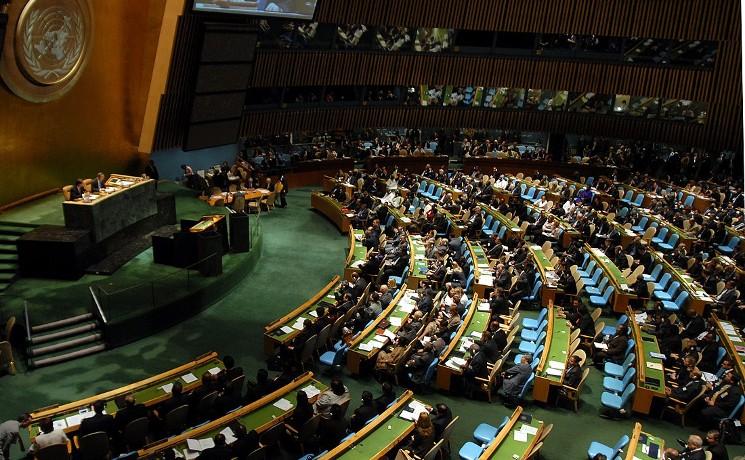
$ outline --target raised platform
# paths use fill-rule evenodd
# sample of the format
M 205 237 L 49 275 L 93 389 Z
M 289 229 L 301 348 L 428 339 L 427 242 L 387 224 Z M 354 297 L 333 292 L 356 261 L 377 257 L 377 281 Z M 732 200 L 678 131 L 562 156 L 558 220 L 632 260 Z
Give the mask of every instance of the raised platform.
M 25 277 L 19 279 L 5 291 L 0 306 L 0 321 L 15 315 L 22 329 L 26 329 L 24 306 L 28 304 L 29 322 L 31 326 L 91 312 L 96 313 L 102 323 L 107 345 L 111 347 L 134 341 L 180 322 L 202 310 L 225 295 L 251 271 L 259 259 L 262 251 L 260 225 L 256 216 L 250 216 L 251 251 L 241 253 L 226 253 L 223 257 L 223 273 L 218 276 L 202 276 L 195 267 L 181 268 L 153 263 L 153 249 L 145 241 L 141 244 L 123 245 L 119 250 L 136 252 L 125 254 L 128 260 L 110 276 L 84 274 L 78 279 L 64 281 Z M 42 228 L 58 228 L 62 223 L 61 193 L 28 203 L 0 215 L 0 221 L 36 223 Z M 196 198 L 194 192 L 173 183 L 161 182 L 158 190 L 174 194 L 178 219 L 196 220 L 205 215 L 224 211 L 224 209 L 210 207 Z

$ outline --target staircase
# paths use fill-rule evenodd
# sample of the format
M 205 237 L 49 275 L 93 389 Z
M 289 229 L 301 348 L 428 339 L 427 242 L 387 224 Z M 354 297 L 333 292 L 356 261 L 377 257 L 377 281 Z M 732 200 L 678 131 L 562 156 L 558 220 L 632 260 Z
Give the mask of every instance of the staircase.
M 92 313 L 88 313 L 30 327 L 30 336 L 27 341 L 27 356 L 29 368 L 37 368 L 85 356 L 102 351 L 106 349 L 99 323 Z
M 0 292 L 5 291 L 12 283 L 16 279 L 18 270 L 18 257 L 16 241 L 25 233 L 34 229 L 36 226 L 32 224 L 0 222 Z

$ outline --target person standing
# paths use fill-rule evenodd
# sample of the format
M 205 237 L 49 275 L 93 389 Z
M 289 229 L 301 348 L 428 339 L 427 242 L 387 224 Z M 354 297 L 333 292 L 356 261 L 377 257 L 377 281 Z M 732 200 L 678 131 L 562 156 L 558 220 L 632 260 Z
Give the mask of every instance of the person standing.
M 18 442 L 21 452 L 25 451 L 22 438 L 20 436 L 20 428 L 26 428 L 31 423 L 31 417 L 27 414 L 23 414 L 15 420 L 9 420 L 0 424 L 0 460 L 10 460 L 10 447 L 17 442 Z

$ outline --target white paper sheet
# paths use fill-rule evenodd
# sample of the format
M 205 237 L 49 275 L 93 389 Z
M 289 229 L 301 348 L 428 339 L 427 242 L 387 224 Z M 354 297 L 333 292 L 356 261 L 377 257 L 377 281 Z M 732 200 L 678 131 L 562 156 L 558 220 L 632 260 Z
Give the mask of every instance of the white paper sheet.
M 303 391 L 310 400 L 321 393 L 321 391 L 313 385 L 309 385 L 305 387 L 300 391 Z
M 527 442 L 528 438 L 528 433 L 523 431 L 515 431 L 514 434 L 514 439 L 519 442 Z
M 193 373 L 189 373 L 182 376 L 181 377 L 182 380 L 188 384 L 194 382 L 198 380 L 198 379 Z
M 283 398 L 279 399 L 281 400 L 276 401 L 273 405 L 281 410 L 286 411 L 290 410 L 293 406 L 293 404 L 289 401 Z
M 520 430 L 531 435 L 536 435 L 538 430 L 538 428 L 530 425 L 524 424 L 523 424 Z
M 165 393 L 171 393 L 173 387 L 173 383 L 169 383 L 160 387 Z
M 286 334 L 292 333 L 294 330 L 294 329 L 288 326 L 284 326 L 280 328 L 281 331 Z
M 365 351 L 370 351 L 374 348 L 373 347 L 370 343 L 363 343 L 359 345 L 359 349 Z
M 222 371 L 221 370 L 219 367 L 214 367 L 210 369 L 209 368 L 208 372 L 213 375 L 217 375 L 218 374 Z
M 237 440 L 231 428 L 227 427 L 221 431 L 220 432 L 225 438 L 227 444 L 231 444 L 235 441 Z

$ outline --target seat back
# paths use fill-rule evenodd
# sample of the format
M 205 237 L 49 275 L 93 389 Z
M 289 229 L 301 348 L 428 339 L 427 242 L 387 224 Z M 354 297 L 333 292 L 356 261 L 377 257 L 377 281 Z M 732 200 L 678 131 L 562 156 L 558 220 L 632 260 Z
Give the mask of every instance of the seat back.
M 542 286 L 542 281 L 538 280 L 534 285 L 533 290 L 531 294 L 531 300 L 533 300 L 537 299 L 538 294 Z
M 202 397 L 198 404 L 197 409 L 198 414 L 203 417 L 211 415 L 212 409 L 215 401 L 218 395 L 217 392 L 212 392 Z
M 533 383 L 535 378 L 535 374 L 531 374 L 523 386 L 519 395 L 518 399 L 521 400 L 525 397 L 525 395 L 530 387 L 531 387 Z
M 726 353 L 726 349 L 720 346 L 718 349 L 717 357 L 717 361 L 716 362 L 718 367 L 720 365 L 723 359 L 727 352 Z
M 441 439 L 432 446 L 432 447 L 422 458 L 422 460 L 435 460 L 438 454 L 443 447 L 445 443 L 445 439 Z
M 618 454 L 629 444 L 630 440 L 629 436 L 624 434 L 625 435 L 622 435 L 613 448 L 613 453 L 614 455 Z
M 631 201 L 631 200 L 633 197 L 633 192 L 634 191 L 630 190 L 626 192 L 624 198 L 623 196 L 623 201 Z
M 660 264 L 656 264 L 650 274 L 651 278 L 652 276 L 652 281 L 657 281 L 659 276 L 662 271 L 662 265 Z
M 67 460 L 71 457 L 68 452 L 67 444 L 53 444 L 40 449 L 34 453 L 35 458 L 39 460 Z
M 694 195 L 688 195 L 685 199 L 683 205 L 688 208 L 692 207 L 695 199 Z
M 626 369 L 633 365 L 635 358 L 635 354 L 633 353 L 628 353 L 625 360 L 623 364 L 623 368 Z
M 734 250 L 739 243 L 740 242 L 740 238 L 736 236 L 732 236 L 734 237 L 731 237 L 726 246 Z
M 539 315 L 536 320 L 538 323 L 540 325 L 546 317 L 548 313 L 548 309 L 546 308 L 544 308 L 540 311 Z
M 670 230 L 666 227 L 662 227 L 656 237 L 653 238 L 654 241 L 663 242 L 667 236 L 668 231 Z
M 679 239 L 679 235 L 676 233 L 672 233 L 667 243 L 667 244 L 673 248 L 677 245 Z
M 680 287 L 680 282 L 676 281 L 673 281 L 668 288 L 666 292 L 672 297 L 670 298 L 675 297 L 675 296 L 677 292 Z
M 611 284 L 611 286 L 607 286 L 603 295 L 603 297 L 606 303 L 608 303 L 610 297 L 613 293 L 614 292 L 614 288 Z
M 449 441 L 451 435 L 454 427 L 456 423 L 459 419 L 459 416 L 455 416 L 451 421 L 443 430 L 441 435 L 441 439 L 444 441 Z
M 490 226 L 493 220 L 493 216 L 490 214 L 488 214 L 484 222 L 483 228 L 490 228 Z
M 635 341 L 632 339 L 628 339 L 627 342 L 627 346 L 625 351 L 625 355 L 628 356 L 634 348 L 635 346 Z
M 636 368 L 634 367 L 629 367 L 626 371 L 622 381 L 622 386 L 625 388 L 634 378 L 636 374 Z
M 601 292 L 607 287 L 609 280 L 605 275 L 598 286 L 599 291 L 601 291 Z
M 83 460 L 97 460 L 106 459 L 110 454 L 108 433 L 102 431 L 98 431 L 83 436 L 78 439 L 79 445 L 79 451 L 80 455 Z
M 635 391 L 636 388 L 634 383 L 630 383 L 624 390 L 621 396 L 622 402 L 621 407 L 625 406 Z
M 672 277 L 671 274 L 666 272 L 662 277 L 658 283 L 659 284 L 661 289 L 664 290 L 667 288 L 668 284 L 671 280 Z
M 649 220 L 647 216 L 643 216 L 638 223 L 637 227 L 641 229 L 642 230 L 644 230 Z
M 643 237 L 642 235 L 642 240 L 646 241 L 650 241 L 654 236 L 656 232 L 656 225 L 655 227 L 653 222 L 653 225 L 647 228 L 644 232 Z
M 634 200 L 633 204 L 637 206 L 641 206 L 643 202 L 645 195 L 641 193 L 637 195 L 635 200 Z
M 439 362 L 439 358 L 435 358 L 430 364 L 427 369 L 424 376 L 423 382 L 425 385 L 429 385 L 435 373 L 437 366 Z
M 330 324 L 324 327 L 321 331 L 319 331 L 317 340 L 315 349 L 320 349 L 327 346 L 330 336 L 331 328 Z
M 285 430 L 283 424 L 279 423 L 261 434 L 260 441 L 260 445 L 270 448 L 278 443 L 281 437 Z
M 687 291 L 683 291 L 678 294 L 678 295 L 675 300 L 675 304 L 677 305 L 679 309 L 682 309 L 686 302 L 689 296 L 688 292 Z
M 182 432 L 186 427 L 187 419 L 189 411 L 189 406 L 185 404 L 177 407 L 168 412 L 165 416 L 166 431 L 170 434 L 177 434 Z M 140 419 L 137 419 L 126 426 L 132 425 L 131 424 Z M 145 426 L 145 430 L 147 431 L 147 426 Z M 126 436 L 126 430 L 125 428 L 125 438 Z
M 738 403 L 733 409 L 729 415 L 728 418 L 734 420 L 737 416 L 745 404 L 745 395 L 741 395 Z

